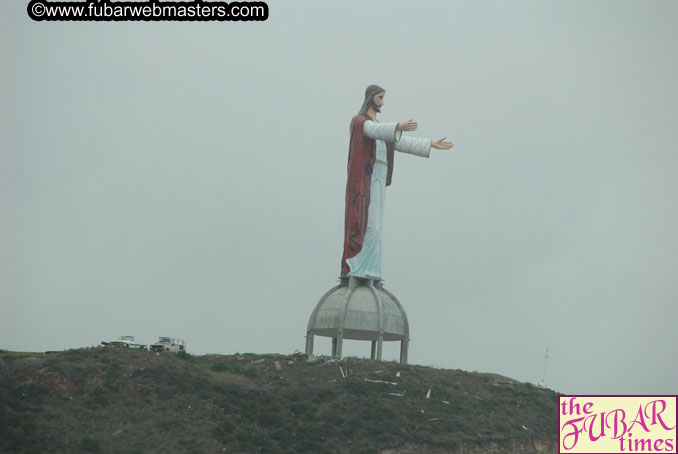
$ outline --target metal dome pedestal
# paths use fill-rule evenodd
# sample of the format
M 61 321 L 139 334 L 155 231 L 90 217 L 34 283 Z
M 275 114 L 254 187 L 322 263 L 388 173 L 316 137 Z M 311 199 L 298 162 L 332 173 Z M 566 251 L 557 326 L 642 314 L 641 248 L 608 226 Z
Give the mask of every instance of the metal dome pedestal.
M 409 326 L 406 314 L 402 306 L 395 296 L 386 290 L 380 280 L 351 277 L 340 278 L 340 283 L 325 294 L 318 302 L 309 320 L 306 337 L 306 354 L 313 355 L 314 336 L 332 337 L 332 356 L 342 358 L 343 339 L 366 340 L 371 341 L 371 359 L 381 361 L 383 341 L 401 341 L 400 364 L 407 364 L 409 341 Z

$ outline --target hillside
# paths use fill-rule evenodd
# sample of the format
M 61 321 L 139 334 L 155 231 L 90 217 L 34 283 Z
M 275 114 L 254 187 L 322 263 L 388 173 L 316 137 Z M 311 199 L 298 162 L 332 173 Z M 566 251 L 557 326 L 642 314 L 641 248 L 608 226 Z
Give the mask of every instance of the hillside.
M 557 393 L 495 375 L 390 363 L 377 363 L 355 358 L 336 359 L 298 355 L 220 355 L 158 354 L 137 350 L 90 348 L 46 354 L 0 351 L 0 453 L 9 453 L 280 453 L 394 453 L 493 452 L 556 453 L 557 413 Z

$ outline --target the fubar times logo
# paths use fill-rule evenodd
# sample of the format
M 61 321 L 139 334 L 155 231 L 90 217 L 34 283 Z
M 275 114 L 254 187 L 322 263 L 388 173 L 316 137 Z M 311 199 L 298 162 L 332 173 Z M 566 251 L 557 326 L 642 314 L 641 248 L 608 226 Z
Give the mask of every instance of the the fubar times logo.
M 649 396 L 560 395 L 559 400 L 559 453 L 595 454 L 640 453 L 677 453 L 677 436 L 676 421 L 678 417 L 678 395 Z

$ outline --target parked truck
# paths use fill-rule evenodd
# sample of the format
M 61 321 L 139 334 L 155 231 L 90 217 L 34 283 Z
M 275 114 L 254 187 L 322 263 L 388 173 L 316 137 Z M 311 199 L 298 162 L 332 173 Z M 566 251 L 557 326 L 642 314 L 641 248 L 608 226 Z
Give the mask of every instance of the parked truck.
M 141 349 L 145 350 L 147 349 L 146 345 L 136 343 L 134 336 L 121 336 L 116 339 L 108 342 L 104 341 L 101 342 L 102 345 L 110 347 L 118 348 Z
M 186 351 L 186 342 L 182 339 L 175 338 L 171 337 L 159 337 L 158 341 L 150 346 L 150 350 L 154 352 L 163 352 L 168 351 L 177 353 Z

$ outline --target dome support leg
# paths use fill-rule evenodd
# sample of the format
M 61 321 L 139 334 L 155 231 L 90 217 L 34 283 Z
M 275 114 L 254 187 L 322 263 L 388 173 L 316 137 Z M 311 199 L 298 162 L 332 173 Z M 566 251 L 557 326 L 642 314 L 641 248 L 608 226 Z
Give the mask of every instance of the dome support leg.
M 406 365 L 408 362 L 408 357 L 409 339 L 406 338 L 401 341 L 400 363 L 401 364 Z
M 382 361 L 382 357 L 383 337 L 383 332 L 380 332 L 378 336 L 377 345 L 377 361 Z
M 371 354 L 370 358 L 373 362 L 375 360 L 376 348 L 376 341 L 372 340 L 374 341 L 371 341 Z
M 338 336 L 332 338 L 332 355 L 333 357 L 342 358 L 343 336 L 343 330 L 340 329 L 338 332 Z
M 306 355 L 310 356 L 313 354 L 314 342 L 314 335 L 309 331 L 307 331 L 306 340 L 306 346 L 305 351 Z

